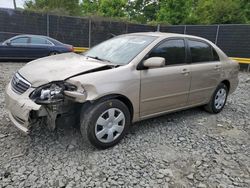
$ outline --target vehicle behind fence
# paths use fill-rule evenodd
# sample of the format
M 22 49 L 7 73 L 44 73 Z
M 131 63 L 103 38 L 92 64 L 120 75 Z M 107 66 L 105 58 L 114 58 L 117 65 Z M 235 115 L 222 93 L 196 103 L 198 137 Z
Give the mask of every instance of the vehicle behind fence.
M 217 44 L 228 56 L 233 57 L 250 58 L 250 25 L 180 25 L 176 26 L 168 25 L 169 26 L 163 25 L 153 26 L 114 21 L 110 21 L 91 18 L 73 17 L 42 14 L 24 11 L 18 11 L 10 9 L 0 9 L 0 41 L 2 41 L 18 34 L 31 34 L 46 35 L 68 44 L 71 44 L 75 46 L 87 47 L 91 47 L 113 36 L 127 33 L 151 31 L 156 31 L 187 34 L 194 35 L 203 37 Z

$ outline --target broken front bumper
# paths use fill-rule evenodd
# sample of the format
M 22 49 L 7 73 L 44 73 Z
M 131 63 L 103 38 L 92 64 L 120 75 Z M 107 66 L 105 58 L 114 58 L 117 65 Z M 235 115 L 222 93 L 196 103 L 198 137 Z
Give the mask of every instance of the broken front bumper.
M 7 111 L 8 109 L 10 119 L 12 122 L 18 129 L 27 134 L 29 133 L 31 121 L 30 114 L 31 116 L 31 111 L 38 111 L 41 107 L 41 105 L 39 105 L 30 100 L 29 95 L 33 90 L 34 89 L 30 88 L 24 93 L 20 95 L 14 92 L 11 88 L 11 84 L 8 84 L 6 88 L 5 95 L 5 100 Z

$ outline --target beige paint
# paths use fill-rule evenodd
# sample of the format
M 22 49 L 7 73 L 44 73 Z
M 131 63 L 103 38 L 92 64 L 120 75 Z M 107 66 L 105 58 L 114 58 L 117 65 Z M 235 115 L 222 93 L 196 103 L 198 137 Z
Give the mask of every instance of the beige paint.
M 63 80 L 73 75 L 75 75 L 92 69 L 99 68 L 106 65 L 96 60 L 86 59 L 84 56 L 73 53 L 66 53 L 58 55 L 45 57 L 35 60 L 27 64 L 18 71 L 22 76 L 32 84 L 32 87 L 37 87 L 55 80 Z
M 143 62 L 144 67 L 151 68 L 157 68 L 165 66 L 165 59 L 161 57 L 152 57 L 150 58 L 149 58 Z
M 177 66 L 166 66 L 162 68 L 158 68 L 145 70 L 141 71 L 141 97 L 140 114 L 142 117 L 161 112 L 162 111 L 178 108 L 187 105 L 188 95 L 190 84 L 190 73 L 182 73 L 183 69 L 187 69 L 187 65 L 181 65 Z
M 37 87 L 52 81 L 64 80 L 77 86 L 79 91 L 73 92 L 65 92 L 65 94 L 74 98 L 76 102 L 94 101 L 102 97 L 115 94 L 122 95 L 129 99 L 133 106 L 134 111 L 133 118 L 133 122 L 170 112 L 192 107 L 207 103 L 211 97 L 213 92 L 219 83 L 225 80 L 230 81 L 230 93 L 236 89 L 238 82 L 238 64 L 229 59 L 220 49 L 210 42 L 204 39 L 198 37 L 176 34 L 154 32 L 150 33 L 138 33 L 135 35 L 146 35 L 155 36 L 159 37 L 133 59 L 129 64 L 115 68 L 83 74 L 81 73 L 106 66 L 105 64 L 97 60 L 91 60 L 79 55 L 71 53 L 42 58 L 29 63 L 18 71 L 25 79 L 31 83 L 32 87 L 23 94 L 19 95 L 12 91 L 10 84 L 6 87 L 6 100 L 7 108 L 10 112 L 14 124 L 26 128 L 30 125 L 29 113 L 31 110 L 36 111 L 42 110 L 42 106 L 36 104 L 29 98 L 29 94 Z M 160 59 L 151 61 L 145 61 L 149 68 L 146 70 L 137 70 L 137 66 L 143 59 L 146 54 L 157 44 L 161 41 L 171 37 L 186 38 L 184 37 L 195 38 L 206 41 L 214 47 L 220 57 L 220 61 L 215 62 L 188 64 L 160 67 L 161 64 Z M 25 123 L 21 124 L 13 120 L 13 116 L 21 118 Z M 152 65 L 155 61 L 157 66 Z M 85 93 L 81 94 L 84 89 Z

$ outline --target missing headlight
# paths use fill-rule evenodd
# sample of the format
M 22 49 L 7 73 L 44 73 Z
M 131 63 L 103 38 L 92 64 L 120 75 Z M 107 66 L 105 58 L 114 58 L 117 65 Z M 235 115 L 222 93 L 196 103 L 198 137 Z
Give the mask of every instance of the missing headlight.
M 31 93 L 30 98 L 36 102 L 38 104 L 50 104 L 57 103 L 63 100 L 64 100 L 64 91 L 73 91 L 77 90 L 77 87 L 71 84 L 64 82 L 55 82 L 41 86 L 36 89 Z

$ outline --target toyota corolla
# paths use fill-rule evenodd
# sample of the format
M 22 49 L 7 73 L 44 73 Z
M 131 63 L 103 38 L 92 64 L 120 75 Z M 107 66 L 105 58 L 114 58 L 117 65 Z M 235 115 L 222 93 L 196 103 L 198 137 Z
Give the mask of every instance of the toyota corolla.
M 81 133 L 85 141 L 99 148 L 106 148 L 117 144 L 125 135 L 130 125 L 134 122 L 172 112 L 197 106 L 204 106 L 209 113 L 219 113 L 223 108 L 226 102 L 228 94 L 232 93 L 238 85 L 238 75 L 239 67 L 238 63 L 230 59 L 213 43 L 203 38 L 186 35 L 155 32 L 148 33 L 138 33 L 122 35 L 108 40 L 92 48 L 83 54 L 68 53 L 34 60 L 17 71 L 6 89 L 6 102 L 10 118 L 14 125 L 25 133 L 29 133 L 34 125 L 44 123 L 53 131 L 60 120 L 69 124 L 79 124 Z

